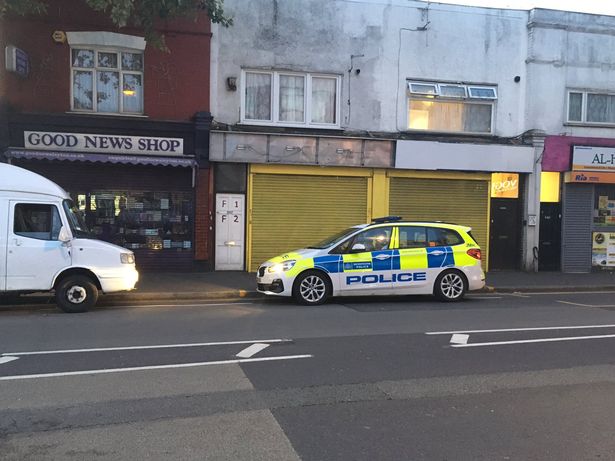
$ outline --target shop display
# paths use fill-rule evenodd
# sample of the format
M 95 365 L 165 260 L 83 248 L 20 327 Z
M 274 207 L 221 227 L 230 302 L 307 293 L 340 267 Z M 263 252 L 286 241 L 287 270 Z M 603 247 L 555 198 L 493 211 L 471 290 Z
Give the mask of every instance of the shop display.
M 592 232 L 592 266 L 609 267 L 615 267 L 615 232 L 612 233 L 608 232 Z
M 134 250 L 187 251 L 192 250 L 192 193 L 188 192 L 113 191 L 93 191 L 85 195 L 85 212 L 87 222 L 95 237 Z M 84 197 L 83 193 L 78 197 Z

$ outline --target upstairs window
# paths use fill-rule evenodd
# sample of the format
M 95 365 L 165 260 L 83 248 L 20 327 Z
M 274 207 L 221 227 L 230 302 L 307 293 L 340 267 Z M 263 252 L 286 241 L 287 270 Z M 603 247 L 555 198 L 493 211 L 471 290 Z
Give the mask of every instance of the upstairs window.
M 615 125 L 615 93 L 605 93 L 577 90 L 568 90 L 568 108 L 567 121 L 573 123 L 593 124 L 602 125 Z
M 139 51 L 127 51 L 87 47 L 87 48 L 71 48 L 71 109 L 75 111 L 81 111 L 102 113 L 143 114 L 143 53 Z
M 493 116 L 495 103 L 497 99 L 497 88 L 492 86 L 468 85 L 446 83 L 414 81 L 408 81 L 408 129 L 413 130 L 466 133 L 489 134 L 493 132 Z
M 327 128 L 339 128 L 339 105 L 340 77 L 335 75 L 286 72 L 244 71 L 242 80 L 243 84 L 242 97 L 242 122 L 253 124 L 271 124 Z

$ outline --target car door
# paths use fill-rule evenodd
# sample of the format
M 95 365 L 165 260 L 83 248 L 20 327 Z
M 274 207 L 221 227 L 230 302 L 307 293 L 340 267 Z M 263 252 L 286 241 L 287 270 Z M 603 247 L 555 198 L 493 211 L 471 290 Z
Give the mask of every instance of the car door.
M 8 200 L 0 198 L 0 292 L 6 290 L 6 261 L 7 245 L 8 219 L 9 215 L 8 210 Z
M 427 240 L 427 227 L 418 225 L 400 225 L 395 229 L 394 244 L 394 251 L 392 263 L 392 282 L 395 293 L 404 294 L 414 294 L 431 293 L 433 282 L 428 271 Z
M 59 240 L 59 233 L 63 224 L 59 210 L 56 203 L 48 202 L 38 202 L 9 201 L 9 224 L 8 228 L 6 280 L 7 290 L 49 290 L 52 286 L 53 278 L 56 273 L 71 264 L 70 248 Z
M 390 247 L 393 229 L 391 226 L 384 226 L 367 229 L 352 237 L 340 246 L 340 252 L 342 256 L 342 271 L 340 275 L 340 290 L 342 294 L 351 295 L 374 294 L 384 294 L 389 292 L 391 288 L 391 276 L 393 251 Z

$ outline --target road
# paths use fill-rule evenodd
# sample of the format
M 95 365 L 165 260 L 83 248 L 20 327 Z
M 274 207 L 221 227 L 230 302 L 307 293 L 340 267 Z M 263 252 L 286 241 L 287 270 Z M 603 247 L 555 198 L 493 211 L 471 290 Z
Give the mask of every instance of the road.
M 615 292 L 593 293 L 491 294 L 470 295 L 463 303 L 443 304 L 428 297 L 402 298 L 337 299 L 325 306 L 306 309 L 276 298 L 203 304 L 195 303 L 103 307 L 82 315 L 65 315 L 51 307 L 3 307 L 0 311 L 0 460 L 87 459 L 282 460 L 615 460 L 615 419 Z

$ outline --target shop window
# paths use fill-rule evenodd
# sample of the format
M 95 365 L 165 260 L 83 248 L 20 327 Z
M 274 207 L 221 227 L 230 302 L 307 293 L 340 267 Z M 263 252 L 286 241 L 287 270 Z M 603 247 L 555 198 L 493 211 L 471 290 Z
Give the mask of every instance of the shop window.
M 71 109 L 75 111 L 81 111 L 105 113 L 143 114 L 143 53 L 139 51 L 118 50 L 88 47 L 88 48 L 71 48 Z
M 192 251 L 193 243 L 193 196 L 191 192 L 169 192 L 102 190 L 95 190 L 88 193 L 73 194 L 78 200 L 79 204 L 85 202 L 86 221 L 94 237 L 134 250 L 175 251 Z
M 541 172 L 540 202 L 544 203 L 548 202 L 557 203 L 560 201 L 560 172 Z
M 408 129 L 430 131 L 470 133 L 491 133 L 493 129 L 493 115 L 497 92 L 496 88 L 492 86 L 465 85 L 431 82 L 417 82 L 409 81 L 408 86 Z
M 605 125 L 615 125 L 615 93 L 568 90 L 568 108 L 567 121 L 574 123 Z
M 13 231 L 15 235 L 36 239 L 54 241 L 58 240 L 60 231 L 62 224 L 60 216 L 57 209 L 54 205 L 40 204 L 16 204 L 14 211 L 14 220 Z
M 306 73 L 273 72 L 257 71 L 243 71 L 242 110 L 242 122 L 254 124 L 272 124 L 326 128 L 339 128 L 339 107 L 340 77 L 336 75 L 323 75 Z
M 595 226 L 611 226 L 615 227 L 615 187 L 609 186 L 595 186 L 595 194 L 593 216 L 593 221 Z

